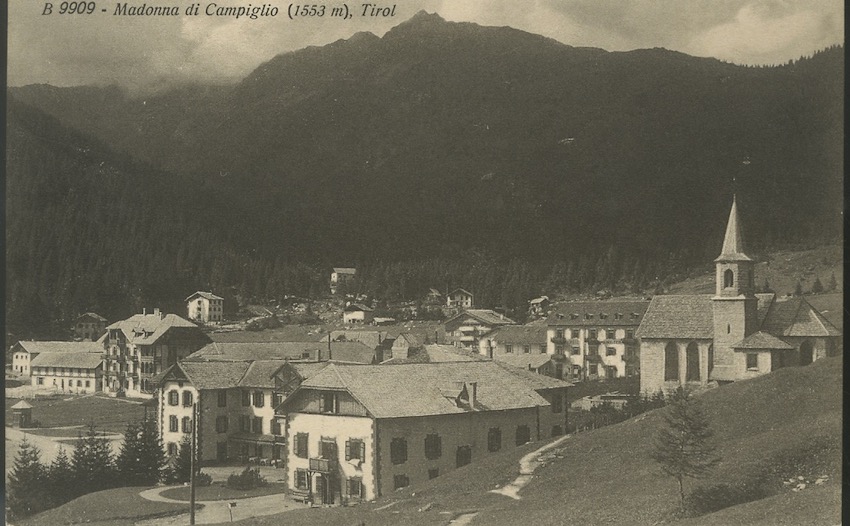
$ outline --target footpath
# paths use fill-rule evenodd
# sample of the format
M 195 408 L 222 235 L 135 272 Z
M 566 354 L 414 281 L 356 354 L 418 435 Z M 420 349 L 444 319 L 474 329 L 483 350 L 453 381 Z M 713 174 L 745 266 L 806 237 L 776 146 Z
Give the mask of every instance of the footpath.
M 195 524 L 210 524 L 231 522 L 231 516 L 233 521 L 275 514 L 294 509 L 305 508 L 304 504 L 296 503 L 283 493 L 232 500 L 198 501 L 196 503 L 204 506 L 195 512 Z M 136 526 L 181 526 L 189 523 L 189 515 L 188 511 L 184 514 L 136 522 Z M 139 493 L 142 498 L 153 501 L 183 504 L 188 508 L 188 502 L 169 498 L 161 496 L 162 492 L 175 486 L 152 488 Z M 235 502 L 236 506 L 232 508 L 228 507 L 230 502 Z

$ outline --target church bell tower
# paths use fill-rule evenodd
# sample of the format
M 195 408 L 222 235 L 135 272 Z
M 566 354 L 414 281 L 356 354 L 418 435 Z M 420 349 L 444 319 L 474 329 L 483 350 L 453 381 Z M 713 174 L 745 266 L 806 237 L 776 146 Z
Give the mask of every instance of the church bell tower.
M 755 295 L 754 276 L 754 262 L 745 252 L 745 247 L 737 210 L 737 200 L 734 196 L 728 221 L 721 253 L 715 260 L 716 270 L 716 292 L 713 298 L 714 344 L 714 369 L 733 366 L 734 352 L 730 347 L 758 330 L 757 305 L 758 301 Z

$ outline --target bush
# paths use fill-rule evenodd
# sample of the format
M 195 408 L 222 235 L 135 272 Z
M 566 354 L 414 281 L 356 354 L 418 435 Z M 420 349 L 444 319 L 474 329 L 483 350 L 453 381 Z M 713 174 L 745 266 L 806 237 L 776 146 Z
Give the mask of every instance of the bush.
M 201 472 L 195 475 L 195 485 L 198 487 L 204 487 L 212 485 L 212 476 L 203 472 Z
M 253 469 L 246 467 L 241 474 L 234 473 L 229 476 L 227 482 L 227 486 L 234 489 L 245 490 L 253 489 L 259 487 L 263 487 L 267 485 L 267 481 L 260 474 L 258 469 Z

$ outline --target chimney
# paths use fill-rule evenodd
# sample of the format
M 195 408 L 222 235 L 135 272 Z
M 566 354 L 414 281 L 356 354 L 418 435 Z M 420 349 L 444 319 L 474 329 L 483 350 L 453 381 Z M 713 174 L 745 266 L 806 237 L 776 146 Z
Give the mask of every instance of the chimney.
M 143 315 L 146 315 L 146 308 L 143 307 Z
M 154 308 L 154 316 L 161 318 L 162 318 L 162 316 L 159 308 Z
M 469 404 L 470 402 L 470 409 L 475 410 L 477 403 L 477 382 L 468 382 L 471 387 L 471 393 L 469 393 L 470 397 Z

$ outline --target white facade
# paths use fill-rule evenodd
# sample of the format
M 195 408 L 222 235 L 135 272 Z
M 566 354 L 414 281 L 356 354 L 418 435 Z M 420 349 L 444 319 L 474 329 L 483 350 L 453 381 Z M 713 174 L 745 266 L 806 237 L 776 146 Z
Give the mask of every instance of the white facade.
M 31 377 L 31 386 L 38 388 L 52 388 L 62 392 L 76 394 L 86 394 L 99 391 L 100 377 L 100 368 L 91 369 L 87 368 L 55 367 L 47 367 L 33 366 Z
M 223 319 L 223 298 L 207 293 L 196 293 L 187 299 L 187 307 L 188 319 L 205 323 L 220 323 Z

